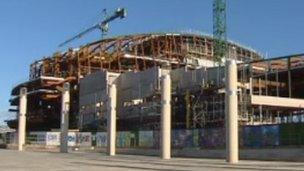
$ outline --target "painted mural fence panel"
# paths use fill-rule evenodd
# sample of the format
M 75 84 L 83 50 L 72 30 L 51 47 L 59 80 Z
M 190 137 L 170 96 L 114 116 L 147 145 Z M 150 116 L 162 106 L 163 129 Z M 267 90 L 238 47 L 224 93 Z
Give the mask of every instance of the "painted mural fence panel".
M 135 137 L 135 133 L 133 132 L 128 131 L 124 131 L 122 132 L 118 132 L 116 138 L 116 143 L 117 147 L 122 148 L 135 147 L 136 143 Z
M 221 127 L 220 128 L 216 128 L 202 129 L 199 130 L 199 146 L 202 148 L 221 148 L 225 147 L 225 137 L 226 137 L 225 133 L 225 129 Z
M 172 130 L 172 139 L 171 141 L 173 148 L 186 148 L 193 147 L 195 146 L 193 130 L 183 129 L 179 129 L 181 130 Z
M 96 135 L 96 146 L 99 147 L 107 147 L 107 133 L 105 132 L 97 132 Z
M 291 145 L 304 145 L 304 123 L 294 124 L 269 125 L 247 126 L 239 126 L 239 143 L 240 147 L 249 148 L 264 148 Z M 178 149 L 187 148 L 199 148 L 206 149 L 225 148 L 225 128 L 220 127 L 218 128 L 190 129 L 184 129 L 172 130 L 172 148 Z M 161 138 L 159 130 L 150 131 L 127 131 L 117 132 L 116 145 L 119 148 L 134 148 L 138 147 L 143 148 L 149 148 L 160 149 L 160 142 Z M 77 146 L 90 146 L 95 145 L 98 147 L 107 147 L 107 132 L 98 132 L 92 136 L 92 132 L 68 132 L 68 144 L 70 147 Z M 29 132 L 27 135 L 27 144 L 35 144 L 51 146 L 60 146 L 60 132 Z M 13 133 L 7 133 L 5 138 L 7 144 L 17 144 L 17 132 Z M 96 138 L 96 143 L 92 144 L 92 138 Z
M 304 145 L 304 124 L 302 123 L 294 123 L 292 124 L 284 124 L 280 125 L 280 145 Z
M 153 133 L 153 131 L 139 131 L 139 147 L 150 148 L 152 148 L 154 144 Z
M 11 133 L 7 133 L 6 136 L 6 144 L 17 144 L 18 142 L 18 138 L 17 140 L 18 134 L 17 132 L 9 132 Z
M 153 148 L 155 149 L 159 149 L 160 148 L 160 144 L 161 140 L 160 137 L 161 139 L 160 132 L 161 131 L 153 131 Z
M 29 144 L 44 145 L 46 145 L 46 132 L 30 132 L 26 137 L 26 143 Z
M 279 126 L 277 125 L 270 125 L 268 126 L 261 126 L 262 136 L 262 140 L 261 138 L 262 144 L 263 147 L 272 146 L 278 146 L 279 144 Z
M 30 132 L 27 136 L 27 143 L 30 144 L 36 144 L 43 145 L 56 146 L 60 145 L 60 132 Z M 74 132 L 69 132 L 68 135 L 68 145 L 71 146 L 75 146 L 76 144 L 76 140 L 79 139 L 82 141 L 83 137 L 80 136 L 80 138 L 76 137 L 76 133 Z M 91 141 L 91 137 L 89 137 L 89 142 Z
M 59 146 L 60 144 L 60 132 L 46 132 L 46 145 L 51 146 Z M 68 135 L 68 145 L 69 147 L 73 147 L 77 145 L 77 133 L 75 132 L 69 132 Z
M 76 132 L 68 132 L 68 145 L 69 147 L 73 147 L 76 146 L 77 142 L 77 137 Z
M 265 125 L 261 126 L 245 126 L 243 129 L 243 137 L 244 147 L 260 148 L 263 147 L 276 146 L 280 145 L 279 139 L 280 139 L 279 131 L 280 127 L 277 125 Z
M 244 147 L 250 147 L 257 148 L 262 146 L 262 141 L 261 143 L 262 136 L 262 132 L 259 126 L 247 126 L 245 127 L 244 127 L 243 131 L 244 135 L 243 133 L 244 143 Z
M 46 132 L 46 145 L 53 146 L 59 146 L 60 144 L 60 134 L 62 133 L 58 132 Z M 71 147 L 76 146 L 77 144 L 77 139 L 76 132 L 68 132 L 68 146 Z
M 60 144 L 60 132 L 47 132 L 46 135 L 46 145 L 51 146 L 59 146 Z
M 83 147 L 85 146 L 89 147 L 87 146 L 92 146 L 92 133 L 90 132 L 78 132 L 77 135 L 77 146 Z

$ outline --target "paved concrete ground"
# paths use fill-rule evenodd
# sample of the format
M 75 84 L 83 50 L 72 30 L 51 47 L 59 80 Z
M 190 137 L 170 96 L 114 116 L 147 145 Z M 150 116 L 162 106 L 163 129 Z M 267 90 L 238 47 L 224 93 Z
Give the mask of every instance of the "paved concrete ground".
M 110 157 L 100 153 L 96 153 L 74 152 L 66 154 L 63 154 L 55 152 L 33 152 L 31 151 L 19 152 L 15 150 L 0 150 L 0 171 L 12 170 L 17 171 L 24 170 L 33 171 L 37 170 L 42 171 L 70 171 L 83 170 L 88 171 L 93 170 L 100 171 L 139 170 L 148 170 L 155 171 L 153 170 L 168 171 L 183 171 L 198 170 L 202 171 L 237 170 L 278 170 L 282 171 L 299 170 L 304 170 L 304 163 L 287 162 L 242 161 L 237 165 L 227 165 L 224 160 L 208 159 L 178 158 L 174 158 L 167 161 L 162 160 L 157 157 L 126 155 L 118 155 L 114 157 Z

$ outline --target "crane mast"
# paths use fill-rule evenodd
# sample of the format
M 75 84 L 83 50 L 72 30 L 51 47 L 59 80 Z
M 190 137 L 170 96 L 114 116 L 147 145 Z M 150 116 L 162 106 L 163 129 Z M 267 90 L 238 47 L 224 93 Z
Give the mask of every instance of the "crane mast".
M 225 56 L 226 58 L 228 48 L 227 43 L 227 38 L 226 27 L 227 29 L 226 22 L 226 0 L 214 0 L 213 3 L 213 32 L 214 42 L 213 46 L 214 50 L 214 62 L 219 63 L 217 64 L 221 65 L 222 60 Z

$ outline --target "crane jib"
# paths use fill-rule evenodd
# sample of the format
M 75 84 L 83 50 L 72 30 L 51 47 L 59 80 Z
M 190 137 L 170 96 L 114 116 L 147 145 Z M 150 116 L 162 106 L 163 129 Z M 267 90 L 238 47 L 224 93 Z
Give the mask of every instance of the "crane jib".
M 94 25 L 91 27 L 85 30 L 73 37 L 60 44 L 59 47 L 61 47 L 75 40 L 80 38 L 86 34 L 91 32 L 92 31 L 96 29 L 100 29 L 103 32 L 107 31 L 107 29 L 103 29 L 103 27 L 106 27 L 108 23 L 116 19 L 117 18 L 121 18 L 121 19 L 126 17 L 126 12 L 125 8 L 118 8 L 115 12 L 115 13 L 109 16 L 105 19 L 99 23 Z

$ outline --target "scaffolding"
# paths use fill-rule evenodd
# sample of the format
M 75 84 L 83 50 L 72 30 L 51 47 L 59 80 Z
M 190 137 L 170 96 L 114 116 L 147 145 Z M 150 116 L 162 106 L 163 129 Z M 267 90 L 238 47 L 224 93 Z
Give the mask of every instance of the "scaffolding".
M 27 87 L 29 91 L 33 93 L 29 98 L 29 104 L 40 104 L 28 106 L 29 122 L 33 128 L 28 128 L 31 130 L 42 128 L 47 130 L 60 127 L 57 123 L 59 119 L 60 104 L 58 102 L 61 94 L 56 90 L 56 86 L 62 86 L 64 82 L 69 82 L 71 86 L 71 124 L 72 128 L 77 128 L 80 110 L 79 103 L 79 85 L 81 80 L 87 76 L 98 71 L 106 71 L 116 73 L 138 72 L 148 70 L 149 68 L 158 67 L 165 69 L 173 70 L 181 68 L 186 68 L 190 70 L 200 69 L 202 67 L 214 67 L 213 38 L 208 36 L 183 33 L 153 33 L 149 34 L 143 34 L 120 36 L 101 40 L 76 48 L 71 48 L 64 52 L 58 52 L 50 57 L 45 57 L 32 63 L 30 67 L 29 81 L 16 85 L 12 90 L 11 107 L 18 106 L 18 96 L 20 87 Z M 229 42 L 229 48 L 235 47 L 237 61 L 244 61 L 251 58 L 251 61 L 261 59 L 260 54 L 250 49 L 245 48 L 235 43 Z M 7 123 L 13 128 L 16 128 L 16 120 L 12 120 Z M 178 125 L 184 125 L 183 120 L 177 116 Z M 193 119 L 188 119 L 188 127 L 193 127 Z M 156 108 L 157 105 L 152 105 L 151 110 Z M 187 117 L 192 117 L 193 114 L 188 113 Z M 153 97 L 151 95 L 151 99 L 157 99 L 157 96 Z M 152 104 L 157 104 L 157 102 L 151 102 L 148 106 Z M 143 107 L 142 111 L 147 110 L 147 107 Z M 219 83 L 219 80 L 210 81 Z M 147 120 L 145 118 L 140 120 Z M 149 100 L 143 102 L 149 102 Z

